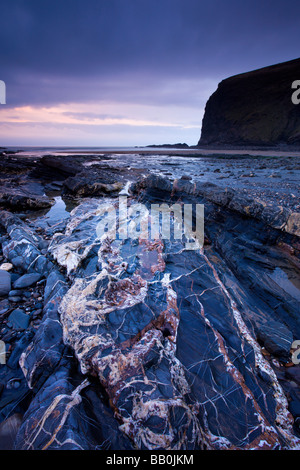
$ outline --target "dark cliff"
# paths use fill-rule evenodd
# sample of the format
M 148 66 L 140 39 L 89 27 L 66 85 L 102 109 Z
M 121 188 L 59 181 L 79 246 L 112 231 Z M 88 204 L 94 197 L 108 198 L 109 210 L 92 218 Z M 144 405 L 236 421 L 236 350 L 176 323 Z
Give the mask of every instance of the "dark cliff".
M 202 126 L 202 132 L 198 145 L 224 145 L 238 146 L 242 145 L 267 146 L 273 146 L 283 144 L 300 146 L 300 105 L 294 105 L 291 98 L 295 90 L 291 88 L 293 82 L 300 79 L 300 58 L 282 63 L 230 77 L 220 82 L 217 89 L 211 96 L 206 105 Z

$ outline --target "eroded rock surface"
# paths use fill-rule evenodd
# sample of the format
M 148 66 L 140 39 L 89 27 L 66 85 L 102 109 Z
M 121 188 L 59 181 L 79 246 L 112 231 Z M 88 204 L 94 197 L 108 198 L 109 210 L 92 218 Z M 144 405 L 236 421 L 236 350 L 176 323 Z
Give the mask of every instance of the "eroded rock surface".
M 257 215 L 263 213 L 263 208 L 248 210 L 248 201 L 241 201 L 233 207 L 234 194 L 198 186 L 185 179 L 173 182 L 154 176 L 139 180 L 132 188 L 128 204 L 143 203 L 150 213 L 151 203 L 197 203 L 205 205 L 205 245 L 197 250 L 187 250 L 184 240 L 116 239 L 110 229 L 100 236 L 98 227 L 104 216 L 103 205 L 116 208 L 119 198 L 89 199 L 74 209 L 63 230 L 54 232 L 48 251 L 53 263 L 47 270 L 42 321 L 32 341 L 21 354 L 20 365 L 32 397 L 19 430 L 15 444 L 18 449 L 289 449 L 300 448 L 298 404 L 300 399 L 298 390 L 290 384 L 299 382 L 290 354 L 292 341 L 300 337 L 299 306 L 299 292 L 290 280 L 299 274 L 299 241 L 297 233 L 286 231 L 281 223 L 276 227 Z M 22 239 L 12 240 L 4 246 L 7 259 L 13 263 Z M 27 240 L 31 266 L 37 266 L 36 250 L 39 241 L 21 234 Z M 11 231 L 14 220 L 6 216 L 6 226 L 11 235 L 19 236 L 17 230 Z

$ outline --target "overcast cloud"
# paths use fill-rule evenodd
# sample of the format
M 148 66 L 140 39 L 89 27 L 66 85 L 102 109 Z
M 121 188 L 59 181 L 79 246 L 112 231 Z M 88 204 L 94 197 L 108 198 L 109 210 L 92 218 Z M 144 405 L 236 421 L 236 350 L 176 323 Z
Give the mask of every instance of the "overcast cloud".
M 299 31 L 300 1 L 236 0 L 5 0 L 0 0 L 1 17 L 0 40 L 0 79 L 7 83 L 7 104 L 0 107 L 0 145 L 141 145 L 150 143 L 185 142 L 191 145 L 196 144 L 200 135 L 201 124 L 205 103 L 220 81 L 228 76 L 299 57 Z

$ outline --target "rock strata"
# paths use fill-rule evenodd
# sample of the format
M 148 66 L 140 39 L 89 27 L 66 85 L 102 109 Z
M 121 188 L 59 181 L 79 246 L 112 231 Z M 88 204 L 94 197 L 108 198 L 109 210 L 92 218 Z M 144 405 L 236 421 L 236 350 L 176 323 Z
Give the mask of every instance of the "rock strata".
M 171 180 L 153 174 L 138 178 L 126 191 L 130 222 L 150 229 L 153 221 L 152 204 L 205 205 L 204 244 L 189 250 L 186 237 L 175 238 L 173 231 L 178 221 L 173 209 L 170 214 L 171 237 L 116 236 L 114 223 L 108 224 L 102 233 L 99 228 L 105 220 L 113 223 L 120 202 L 118 191 L 82 197 L 64 221 L 48 226 L 42 217 L 35 220 L 23 219 L 5 210 L 0 211 L 1 263 L 10 263 L 11 284 L 0 299 L 1 339 L 7 347 L 6 362 L 0 369 L 0 430 L 5 428 L 16 412 L 19 417 L 13 445 L 15 449 L 30 450 L 179 450 L 300 449 L 299 378 L 296 365 L 292 361 L 292 343 L 300 337 L 298 276 L 300 272 L 298 218 L 286 209 L 250 198 L 238 190 L 193 181 L 188 177 Z M 121 178 L 112 179 L 113 172 L 102 172 L 103 184 L 125 183 Z M 144 208 L 142 219 L 133 207 L 137 204 Z

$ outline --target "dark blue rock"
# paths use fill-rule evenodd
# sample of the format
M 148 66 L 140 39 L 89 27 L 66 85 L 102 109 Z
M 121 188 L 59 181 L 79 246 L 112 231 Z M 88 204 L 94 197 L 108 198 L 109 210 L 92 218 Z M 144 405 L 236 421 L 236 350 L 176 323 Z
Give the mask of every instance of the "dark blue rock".
M 10 297 L 14 297 L 19 296 L 23 294 L 23 291 L 19 289 L 14 289 L 16 290 L 11 290 L 8 295 Z
M 55 295 L 57 295 L 61 290 L 61 292 L 65 292 L 66 288 L 65 278 L 64 277 L 58 270 L 54 269 L 53 269 L 47 277 L 47 281 L 45 287 L 44 294 L 44 298 L 45 304 Z
M 42 309 L 36 309 L 32 311 L 30 315 L 31 315 L 32 318 L 36 318 L 37 317 L 40 315 L 41 315 L 42 311 Z
M 45 240 L 41 240 L 38 245 L 38 247 L 40 250 L 44 250 L 45 248 L 46 252 L 49 245 L 49 241 Z
M 21 278 L 21 275 L 17 273 L 11 273 L 11 282 L 14 283 L 20 276 Z
M 300 417 L 300 401 L 293 401 L 295 400 L 291 401 L 289 405 L 289 409 L 293 416 L 296 417 Z
M 7 325 L 10 327 L 18 329 L 25 329 L 29 326 L 30 318 L 23 310 L 19 309 L 15 309 L 9 316 Z
M 9 309 L 10 305 L 8 300 L 6 299 L 4 299 L 0 301 L 0 315 L 2 315 L 6 313 Z
M 8 295 L 8 294 L 11 289 L 11 277 L 10 273 L 6 271 L 1 269 L 0 272 L 0 296 L 4 296 Z
M 284 360 L 289 360 L 290 351 L 293 340 L 293 334 L 283 324 L 273 320 L 269 320 L 269 321 L 260 327 L 258 331 L 258 338 L 263 344 L 266 349 L 272 354 Z
M 15 289 L 20 289 L 32 286 L 38 282 L 41 278 L 43 276 L 39 273 L 34 272 L 36 273 L 31 273 L 25 274 L 15 281 L 13 285 Z
M 38 390 L 49 377 L 56 369 L 59 365 L 66 349 L 63 339 L 63 333 L 62 326 L 59 319 L 58 308 L 61 301 L 62 297 L 67 291 L 67 287 L 64 282 L 64 278 L 58 271 L 54 270 L 47 279 L 44 295 L 47 303 L 45 305 L 43 319 L 35 335 L 31 344 L 27 347 L 22 356 L 22 365 L 23 371 L 29 385 L 34 391 Z
M 19 268 L 23 270 L 27 269 L 26 268 L 26 265 L 24 257 L 19 255 L 20 256 L 15 256 L 15 257 L 11 259 L 11 261 L 15 268 Z
M 43 310 L 43 303 L 41 302 L 36 302 L 33 307 L 32 306 L 33 311 L 39 310 Z
M 17 303 L 22 301 L 22 298 L 19 296 L 13 296 L 9 297 L 9 300 L 12 302 Z
M 197 188 L 186 179 L 173 184 L 158 177 L 152 177 L 135 186 L 143 203 L 164 202 L 205 203 L 205 231 L 211 243 L 202 250 L 188 251 L 181 241 L 153 242 L 134 240 L 102 242 L 96 239 L 98 201 L 79 206 L 74 227 L 52 240 L 49 251 L 55 256 L 56 249 L 74 242 L 74 250 L 81 257 L 80 265 L 65 277 L 55 266 L 47 276 L 44 297 L 43 317 L 34 338 L 21 355 L 19 363 L 33 395 L 15 444 L 17 449 L 107 449 L 122 450 L 126 448 L 175 450 L 224 449 L 290 449 L 295 440 L 288 403 L 280 393 L 279 377 L 261 348 L 262 343 L 281 359 L 288 351 L 292 332 L 298 338 L 296 306 L 281 290 L 275 290 L 265 274 L 280 262 L 288 261 L 286 254 L 276 244 L 279 234 L 267 230 L 263 223 L 240 215 L 249 200 L 234 199 L 236 211 L 229 211 L 228 205 L 233 195 L 219 193 L 217 187 Z M 288 391 L 293 413 L 297 416 L 297 396 Z M 252 205 L 249 210 L 252 215 L 257 214 L 261 207 Z M 61 257 L 53 257 L 65 267 Z M 227 210 L 219 210 L 225 203 Z M 291 384 L 291 391 L 297 388 Z

